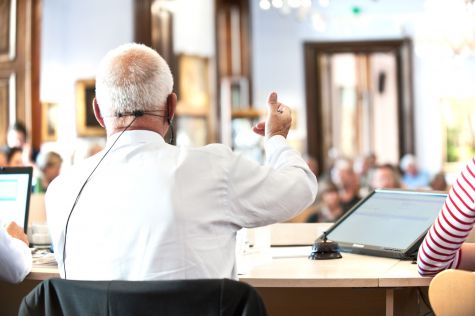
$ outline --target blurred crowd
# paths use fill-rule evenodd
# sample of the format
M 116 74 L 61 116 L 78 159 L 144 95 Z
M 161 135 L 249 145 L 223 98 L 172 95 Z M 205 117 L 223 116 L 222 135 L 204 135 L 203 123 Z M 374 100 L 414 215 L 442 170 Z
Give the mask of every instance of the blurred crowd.
M 308 165 L 317 176 L 319 184 L 318 194 L 314 203 L 301 215 L 297 221 L 316 222 L 335 222 L 362 199 L 376 189 L 402 189 L 448 191 L 449 187 L 444 173 L 440 172 L 432 176 L 418 165 L 416 157 L 410 154 L 403 156 L 398 165 L 387 164 L 378 164 L 375 154 L 370 154 L 357 159 L 337 158 L 330 169 L 319 174 L 316 161 L 312 157 L 307 158 Z
M 52 150 L 42 148 L 39 152 L 32 149 L 28 137 L 27 129 L 23 123 L 17 122 L 9 127 L 7 133 L 7 144 L 0 144 L 0 167 L 22 167 L 29 166 L 33 168 L 32 193 L 45 193 L 50 183 L 60 174 L 63 163 L 63 159 L 60 154 Z M 96 153 L 102 149 L 102 146 L 95 144 L 90 146 L 86 153 L 81 153 L 83 159 Z M 78 160 L 76 156 L 74 161 Z

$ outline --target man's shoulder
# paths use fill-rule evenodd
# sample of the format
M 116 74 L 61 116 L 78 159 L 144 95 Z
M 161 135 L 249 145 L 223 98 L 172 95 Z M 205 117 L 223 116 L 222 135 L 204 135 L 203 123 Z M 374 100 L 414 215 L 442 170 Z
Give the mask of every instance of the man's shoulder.
M 82 178 L 93 170 L 94 163 L 96 163 L 100 158 L 97 154 L 93 156 L 79 162 L 78 162 L 62 171 L 52 182 L 48 188 L 48 192 L 51 191 L 53 192 L 56 191 L 56 188 L 61 188 L 68 187 L 70 183 L 76 183 L 78 176 Z
M 209 144 L 204 146 L 198 147 L 189 148 L 190 153 L 192 153 L 198 155 L 205 155 L 212 156 L 218 158 L 227 158 L 233 154 L 232 150 L 227 146 L 222 144 L 216 143 L 212 143 L 214 144 Z

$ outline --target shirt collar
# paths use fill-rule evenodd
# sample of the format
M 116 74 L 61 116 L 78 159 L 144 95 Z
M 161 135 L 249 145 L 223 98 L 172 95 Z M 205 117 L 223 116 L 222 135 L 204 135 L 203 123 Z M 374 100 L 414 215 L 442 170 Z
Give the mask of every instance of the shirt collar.
M 163 138 L 159 133 L 147 130 L 132 130 L 130 131 L 125 131 L 120 138 L 118 142 L 122 145 L 127 144 L 150 143 L 157 143 L 164 144 L 165 142 Z M 108 149 L 116 140 L 122 132 L 118 132 L 108 137 L 105 149 Z

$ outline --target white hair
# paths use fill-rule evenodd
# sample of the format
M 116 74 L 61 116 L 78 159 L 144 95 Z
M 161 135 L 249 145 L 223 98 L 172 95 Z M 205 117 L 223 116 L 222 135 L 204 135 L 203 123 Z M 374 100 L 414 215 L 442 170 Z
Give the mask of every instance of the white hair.
M 400 163 L 400 167 L 404 172 L 409 166 L 410 165 L 416 165 L 417 163 L 415 156 L 411 154 L 405 154 L 401 159 Z
M 173 78 L 169 67 L 165 60 L 154 50 L 142 44 L 131 43 L 120 46 L 108 52 L 100 63 L 98 72 L 96 76 L 96 98 L 103 117 L 114 116 L 119 113 L 129 113 L 137 110 L 144 111 L 153 111 L 164 109 L 168 95 L 172 94 L 173 84 Z

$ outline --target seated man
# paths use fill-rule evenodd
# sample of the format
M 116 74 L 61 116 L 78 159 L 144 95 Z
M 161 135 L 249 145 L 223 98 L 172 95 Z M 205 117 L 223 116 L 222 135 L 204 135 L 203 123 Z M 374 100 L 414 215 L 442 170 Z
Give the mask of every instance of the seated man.
M 372 176 L 371 187 L 374 189 L 384 189 L 401 188 L 400 177 L 397 170 L 390 164 L 384 164 L 376 167 L 375 171 L 374 171 Z
M 173 79 L 168 65 L 154 50 L 139 44 L 127 44 L 110 51 L 101 62 L 96 79 L 96 97 L 94 109 L 97 120 L 106 129 L 108 138 L 106 148 L 97 154 L 75 165 L 52 182 L 46 195 L 47 217 L 61 276 L 65 278 L 97 280 L 146 280 L 167 279 L 236 278 L 235 253 L 236 232 L 242 227 L 262 226 L 289 219 L 314 201 L 317 187 L 316 179 L 299 153 L 289 147 L 286 138 L 291 122 L 290 108 L 278 102 L 276 92 L 269 96 L 267 120 L 254 126 L 255 133 L 265 136 L 266 165 L 262 166 L 239 155 L 222 145 L 216 144 L 198 148 L 183 148 L 167 144 L 165 138 L 175 112 L 177 97 L 172 91 Z
M 32 262 L 31 252 L 28 246 L 28 240 L 21 227 L 19 227 L 16 223 L 12 222 L 5 227 L 0 226 L 0 280 L 12 283 L 18 283 L 22 281 L 31 270 Z

